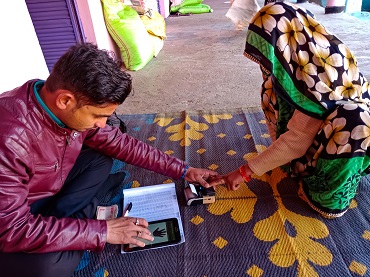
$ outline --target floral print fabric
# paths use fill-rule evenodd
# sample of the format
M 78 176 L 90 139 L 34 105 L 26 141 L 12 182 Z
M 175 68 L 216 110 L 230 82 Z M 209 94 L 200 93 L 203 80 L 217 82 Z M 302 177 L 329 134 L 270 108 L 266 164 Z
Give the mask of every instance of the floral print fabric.
M 276 126 L 276 137 L 287 131 L 287 125 L 295 109 L 315 118 L 326 120 L 304 157 L 291 162 L 291 174 L 302 177 L 304 190 L 310 201 L 320 212 L 335 216 L 344 212 L 355 195 L 359 180 L 370 165 L 369 150 L 370 141 L 369 84 L 358 68 L 355 56 L 336 36 L 332 34 L 314 18 L 313 14 L 293 4 L 284 2 L 267 4 L 254 17 L 248 29 L 245 56 L 259 64 L 264 76 L 261 92 L 262 107 L 267 120 Z

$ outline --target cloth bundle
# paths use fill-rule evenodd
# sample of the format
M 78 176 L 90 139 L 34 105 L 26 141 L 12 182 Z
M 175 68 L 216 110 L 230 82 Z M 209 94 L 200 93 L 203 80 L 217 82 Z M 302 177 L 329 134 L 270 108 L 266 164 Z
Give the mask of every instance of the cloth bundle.
M 163 47 L 163 41 L 166 36 L 165 22 L 163 17 L 157 11 L 146 12 L 141 18 L 139 15 L 133 8 L 117 0 L 102 0 L 105 21 L 108 31 L 120 49 L 122 59 L 127 69 L 134 71 L 142 69 L 152 58 L 157 56 L 159 52 Z
M 175 6 L 173 1 L 170 9 L 171 13 L 188 14 L 195 14 L 208 13 L 213 11 L 209 5 L 203 4 L 202 5 L 203 0 L 185 0 L 180 3 L 176 5 Z
M 225 16 L 229 18 L 235 25 L 238 30 L 242 30 L 249 24 L 251 20 L 258 11 L 260 10 L 260 6 L 258 4 L 256 0 L 234 0 L 231 5 L 231 6 Z

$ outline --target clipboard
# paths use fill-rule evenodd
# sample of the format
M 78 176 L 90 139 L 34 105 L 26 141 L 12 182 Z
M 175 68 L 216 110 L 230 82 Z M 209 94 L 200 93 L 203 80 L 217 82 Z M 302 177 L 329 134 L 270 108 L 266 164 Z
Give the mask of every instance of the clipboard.
M 144 218 L 149 222 L 173 218 L 177 218 L 180 237 L 180 241 L 155 248 L 159 248 L 177 245 L 186 241 L 185 239 L 183 227 L 174 183 L 169 183 L 167 184 L 161 184 L 143 187 L 133 188 L 123 190 L 123 207 L 126 207 L 131 201 L 132 205 L 132 208 L 129 214 L 130 217 L 139 217 Z M 123 254 L 132 253 L 124 251 L 124 247 L 122 244 L 121 249 L 121 253 Z M 142 251 L 152 249 L 150 248 L 146 249 L 142 249 Z

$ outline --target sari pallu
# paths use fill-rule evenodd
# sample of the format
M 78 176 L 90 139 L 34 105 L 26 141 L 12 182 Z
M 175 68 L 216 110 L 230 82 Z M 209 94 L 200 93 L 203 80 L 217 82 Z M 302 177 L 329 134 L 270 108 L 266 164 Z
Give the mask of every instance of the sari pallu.
M 287 124 L 296 109 L 307 115 L 324 121 L 311 146 L 304 156 L 291 162 L 290 169 L 292 175 L 300 177 L 303 182 L 303 188 L 311 207 L 325 216 L 334 217 L 341 216 L 348 208 L 355 195 L 360 178 L 365 174 L 370 164 L 370 143 L 369 84 L 358 69 L 356 59 L 352 53 L 338 38 L 327 31 L 314 17 L 311 13 L 292 4 L 283 2 L 267 4 L 255 15 L 248 29 L 246 46 L 244 56 L 259 64 L 265 80 L 262 85 L 261 94 L 262 108 L 268 121 L 276 127 L 276 139 L 287 130 Z

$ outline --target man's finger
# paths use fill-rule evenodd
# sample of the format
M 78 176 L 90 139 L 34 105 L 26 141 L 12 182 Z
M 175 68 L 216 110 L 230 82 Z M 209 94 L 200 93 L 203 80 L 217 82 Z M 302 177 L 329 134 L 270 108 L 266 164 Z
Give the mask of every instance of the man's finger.
M 142 239 L 142 240 L 140 240 L 135 238 L 134 237 L 132 243 L 138 246 L 143 247 L 146 245 L 145 242 L 143 242 L 146 240 L 146 241 L 150 242 L 154 240 L 154 237 L 151 236 L 144 233 L 142 233 L 140 234 L 140 239 Z M 139 236 L 135 236 L 138 237 L 139 237 Z M 144 240 L 144 241 L 142 241 L 143 239 Z
M 132 244 L 134 244 L 140 247 L 144 247 L 145 245 L 145 243 L 143 241 L 136 239 L 135 238 L 132 242 Z
M 202 186 L 206 188 L 209 188 L 210 187 L 209 183 L 202 178 L 198 180 L 198 183 Z
M 135 236 L 135 237 L 146 240 L 151 241 L 155 240 L 154 239 L 154 237 L 146 233 L 139 231 Z
M 215 177 L 219 176 L 219 173 L 218 173 L 214 171 L 208 170 L 210 171 L 207 171 L 209 179 L 211 177 Z
M 225 180 L 222 178 L 220 179 L 214 179 L 210 181 L 209 180 L 209 185 L 212 186 L 222 185 L 225 184 Z
M 211 181 L 223 180 L 225 176 L 226 175 L 218 175 L 216 176 L 210 176 L 208 179 L 208 181 L 213 182 Z

